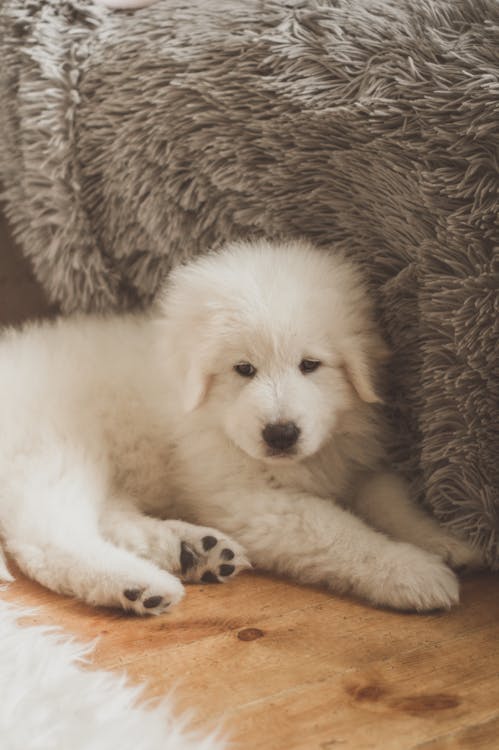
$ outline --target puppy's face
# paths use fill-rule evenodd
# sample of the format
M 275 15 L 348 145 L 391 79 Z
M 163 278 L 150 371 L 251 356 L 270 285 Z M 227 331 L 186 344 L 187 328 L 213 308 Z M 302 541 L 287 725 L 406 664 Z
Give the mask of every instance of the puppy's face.
M 257 245 L 239 245 L 195 263 L 175 275 L 172 289 L 166 297 L 167 316 L 178 333 L 179 346 L 184 350 L 183 387 L 186 411 L 201 409 L 212 426 L 222 430 L 232 443 L 251 457 L 269 462 L 296 461 L 316 453 L 340 426 L 342 414 L 360 403 L 378 401 L 371 380 L 371 368 L 377 355 L 385 351 L 371 321 L 369 305 L 357 273 L 349 263 L 302 243 L 275 245 L 261 243 Z
M 277 322 L 271 331 L 261 325 L 252 326 L 241 321 L 232 338 L 218 355 L 207 400 L 210 404 L 210 413 L 215 414 L 230 440 L 252 457 L 269 461 L 296 460 L 314 454 L 336 428 L 341 413 L 352 403 L 352 394 L 339 357 L 313 337 L 313 330 L 305 331 L 304 321 L 298 321 L 288 329 L 280 329 Z

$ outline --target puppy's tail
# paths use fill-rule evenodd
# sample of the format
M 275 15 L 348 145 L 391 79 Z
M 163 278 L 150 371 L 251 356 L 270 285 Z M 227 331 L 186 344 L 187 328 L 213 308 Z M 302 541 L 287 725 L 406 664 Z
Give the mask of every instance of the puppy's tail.
M 15 579 L 11 574 L 8 568 L 4 551 L 0 543 L 0 582 L 13 582 Z

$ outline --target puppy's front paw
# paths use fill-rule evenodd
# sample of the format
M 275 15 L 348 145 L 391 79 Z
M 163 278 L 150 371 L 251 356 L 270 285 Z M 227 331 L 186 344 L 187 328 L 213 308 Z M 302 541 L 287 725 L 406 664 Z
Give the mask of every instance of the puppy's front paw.
M 188 582 L 217 583 L 225 582 L 242 570 L 251 566 L 245 555 L 242 547 L 236 542 L 214 529 L 196 526 L 192 526 L 192 531 L 182 540 L 180 558 L 182 580 Z
M 415 610 L 420 612 L 441 609 L 448 609 L 459 602 L 459 587 L 457 578 L 447 565 L 437 556 L 421 550 L 409 544 L 397 543 L 392 548 L 389 557 L 383 561 L 383 569 L 376 577 L 376 581 L 370 597 L 373 603 L 402 610 Z
M 158 570 L 153 577 L 146 579 L 141 577 L 119 582 L 118 601 L 122 608 L 140 615 L 158 615 L 173 607 L 182 597 L 184 593 L 183 587 L 179 580 L 168 573 Z
M 484 567 L 484 560 L 480 552 L 467 542 L 459 538 L 446 533 L 442 533 L 437 536 L 427 538 L 422 545 L 424 549 L 441 557 L 446 564 L 456 570 L 466 570 L 464 571 L 476 570 Z

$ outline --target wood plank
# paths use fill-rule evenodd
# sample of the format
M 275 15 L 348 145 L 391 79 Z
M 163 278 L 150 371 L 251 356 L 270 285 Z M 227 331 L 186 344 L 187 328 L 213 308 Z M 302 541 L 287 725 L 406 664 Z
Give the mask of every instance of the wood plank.
M 26 606 L 40 605 L 40 610 L 25 622 L 59 624 L 83 640 L 100 639 L 91 662 L 97 667 L 125 669 L 132 682 L 147 682 L 148 697 L 163 696 L 175 684 L 179 709 L 195 707 L 197 727 L 210 727 L 221 718 L 241 750 L 308 750 L 338 747 L 355 750 L 374 747 L 399 750 L 431 742 L 460 742 L 466 730 L 485 733 L 481 748 L 491 747 L 484 728 L 499 715 L 499 600 L 496 575 L 480 575 L 463 582 L 463 605 L 448 613 L 414 615 L 376 610 L 360 602 L 251 572 L 224 586 L 190 586 L 184 602 L 170 614 L 156 618 L 141 619 L 110 611 L 93 609 L 72 600 L 52 594 L 22 577 L 0 594 L 2 598 Z
M 484 722 L 466 727 L 459 731 L 443 737 L 439 737 L 415 746 L 410 750 L 486 750 L 489 748 L 497 748 L 499 745 L 499 716 L 496 716 Z

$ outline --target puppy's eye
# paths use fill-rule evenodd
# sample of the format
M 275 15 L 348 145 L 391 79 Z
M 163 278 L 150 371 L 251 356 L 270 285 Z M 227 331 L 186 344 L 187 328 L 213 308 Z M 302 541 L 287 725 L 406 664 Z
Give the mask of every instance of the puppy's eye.
M 304 359 L 300 362 L 299 369 L 303 374 L 307 374 L 312 372 L 316 370 L 321 364 L 321 362 L 317 360 L 308 359 Z
M 252 378 L 256 373 L 256 368 L 251 364 L 246 362 L 242 362 L 235 365 L 233 369 L 241 376 L 247 378 Z

